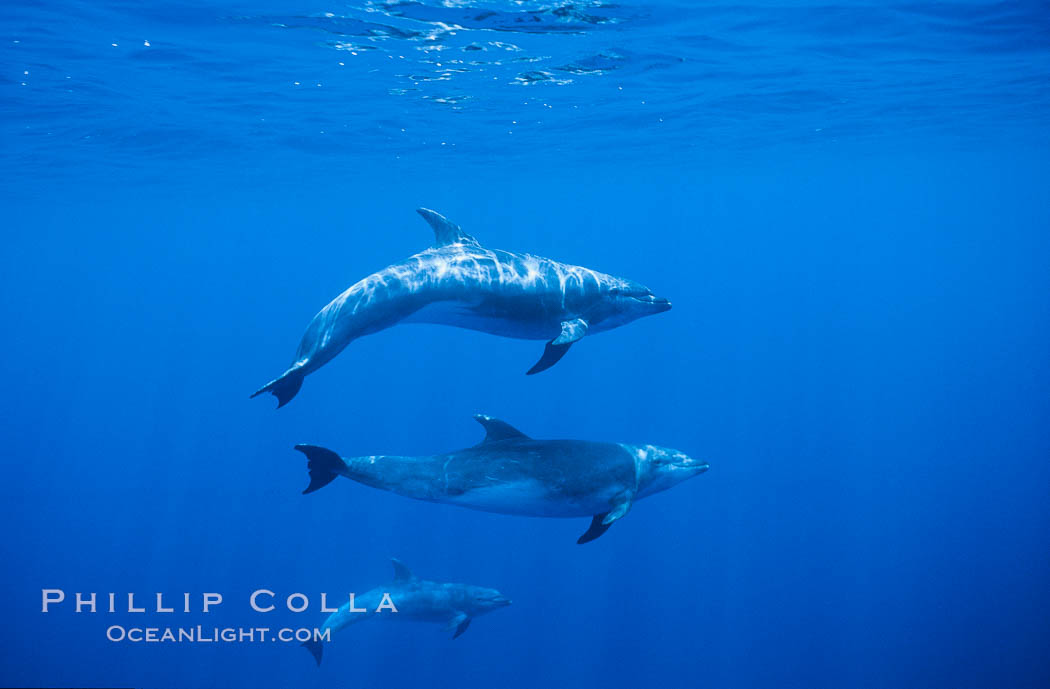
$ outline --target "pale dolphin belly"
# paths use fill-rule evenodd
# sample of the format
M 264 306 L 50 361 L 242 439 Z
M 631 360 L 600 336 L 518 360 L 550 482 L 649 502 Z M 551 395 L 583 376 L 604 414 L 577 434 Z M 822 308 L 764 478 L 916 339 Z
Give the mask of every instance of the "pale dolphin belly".
M 536 480 L 524 480 L 480 487 L 442 501 L 481 511 L 521 516 L 568 518 L 573 517 L 586 517 L 608 510 L 611 499 L 623 489 L 608 486 L 589 495 L 568 497 L 550 489 Z
M 467 329 L 510 338 L 532 340 L 548 340 L 556 337 L 560 330 L 560 322 L 565 318 L 559 314 L 552 318 L 538 319 L 529 317 L 515 318 L 507 314 L 492 313 L 479 305 L 457 300 L 443 300 L 430 303 L 399 321 L 405 324 L 437 324 Z

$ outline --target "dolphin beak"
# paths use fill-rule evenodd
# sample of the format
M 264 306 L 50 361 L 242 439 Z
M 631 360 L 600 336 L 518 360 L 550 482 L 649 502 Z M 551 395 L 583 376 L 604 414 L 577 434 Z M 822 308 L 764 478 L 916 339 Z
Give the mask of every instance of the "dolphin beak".
M 668 299 L 649 294 L 646 295 L 641 297 L 635 297 L 637 300 L 657 308 L 658 312 L 662 312 L 671 309 L 671 303 Z

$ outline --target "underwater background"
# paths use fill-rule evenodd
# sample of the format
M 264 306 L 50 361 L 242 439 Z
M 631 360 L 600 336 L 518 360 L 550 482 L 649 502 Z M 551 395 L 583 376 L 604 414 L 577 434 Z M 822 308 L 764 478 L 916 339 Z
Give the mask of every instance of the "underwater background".
M 3 238 L 0 266 L 2 492 L 0 682 L 3 686 L 352 687 L 1050 687 L 1050 70 L 1050 6 L 1045 2 L 789 2 L 765 4 L 546 2 L 243 3 L 15 2 L 0 12 L 0 168 Z M 441 211 L 487 246 L 529 252 L 639 280 L 675 303 L 672 311 L 581 342 L 552 371 L 526 378 L 542 344 L 423 324 L 399 327 L 359 340 L 308 382 L 287 409 L 247 395 L 284 369 L 312 314 L 354 281 L 432 244 L 432 231 L 412 211 L 422 205 Z M 502 418 L 532 436 L 665 444 L 711 463 L 708 473 L 639 504 L 597 542 L 576 546 L 587 519 L 521 519 L 414 501 L 345 481 L 305 497 L 306 466 L 294 443 L 318 443 L 347 455 L 443 453 L 481 440 L 475 412 Z M 317 593 L 361 592 L 392 580 L 389 557 L 401 558 L 419 577 L 496 587 L 515 604 L 477 619 L 459 640 L 435 625 L 368 622 L 336 633 L 320 669 L 297 643 L 133 644 L 106 641 L 109 624 L 320 627 Z M 223 592 L 224 605 L 210 614 L 74 614 L 69 603 L 42 615 L 42 588 L 90 592 Z M 251 613 L 246 596 L 257 588 L 310 595 L 310 612 Z

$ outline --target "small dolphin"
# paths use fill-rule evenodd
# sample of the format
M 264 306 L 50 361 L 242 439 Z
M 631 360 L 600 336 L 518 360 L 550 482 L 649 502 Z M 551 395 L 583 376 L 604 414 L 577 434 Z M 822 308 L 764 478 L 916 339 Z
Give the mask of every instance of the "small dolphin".
M 330 361 L 354 339 L 403 323 L 427 323 L 449 325 L 512 338 L 548 341 L 541 359 L 526 373 L 535 374 L 553 366 L 583 335 L 609 330 L 636 319 L 669 310 L 672 304 L 636 282 L 537 256 L 483 248 L 476 239 L 434 211 L 420 207 L 417 212 L 433 227 L 437 245 L 361 280 L 334 299 L 315 316 L 302 337 L 293 363 L 282 375 L 256 391 L 252 397 L 268 391 L 278 398 L 278 408 L 288 403 L 299 391 L 304 377 Z
M 416 499 L 458 505 L 487 512 L 538 517 L 570 517 L 593 516 L 589 529 L 576 541 L 581 544 L 598 538 L 617 520 L 626 515 L 635 501 L 669 488 L 708 469 L 709 465 L 675 450 L 649 445 L 633 445 L 575 440 L 534 440 L 503 421 L 479 414 L 474 418 L 485 428 L 487 435 L 479 445 L 450 453 L 430 456 L 370 456 L 343 458 L 323 447 L 299 444 L 294 447 L 307 456 L 310 482 L 303 494 L 314 492 L 341 475 L 363 484 Z
M 393 558 L 394 583 L 373 589 L 354 599 L 354 606 L 365 611 L 350 612 L 350 600 L 325 619 L 322 630 L 336 631 L 379 614 L 398 620 L 444 623 L 447 629 L 455 629 L 453 639 L 464 633 L 474 617 L 510 605 L 511 601 L 494 589 L 464 584 L 435 582 L 416 578 L 402 562 Z M 323 646 L 321 641 L 314 639 L 301 644 L 313 655 L 319 667 L 322 659 Z M 397 611 L 374 612 L 380 605 L 386 593 Z

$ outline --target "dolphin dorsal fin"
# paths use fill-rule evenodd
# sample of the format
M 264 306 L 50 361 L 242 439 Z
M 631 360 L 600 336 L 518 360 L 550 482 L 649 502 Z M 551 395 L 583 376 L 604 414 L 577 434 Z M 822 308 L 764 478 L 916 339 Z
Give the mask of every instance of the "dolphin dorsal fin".
M 441 246 L 464 243 L 471 244 L 478 244 L 476 239 L 462 230 L 459 226 L 453 223 L 440 214 L 432 210 L 420 207 L 417 211 L 435 231 L 436 245 Z
M 413 579 L 414 576 L 408 567 L 402 562 L 396 558 L 392 558 L 391 561 L 394 571 L 394 577 L 395 581 L 407 581 Z
M 482 414 L 478 414 L 473 417 L 486 429 L 486 436 L 481 444 L 510 439 L 530 439 L 528 436 L 505 422 Z

